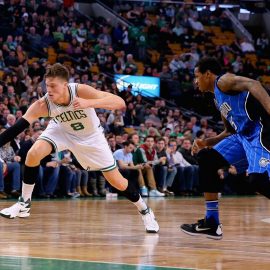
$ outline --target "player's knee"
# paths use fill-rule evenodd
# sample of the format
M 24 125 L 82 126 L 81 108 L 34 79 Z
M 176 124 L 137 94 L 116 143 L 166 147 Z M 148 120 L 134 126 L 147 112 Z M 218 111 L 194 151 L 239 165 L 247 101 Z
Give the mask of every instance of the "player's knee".
M 26 159 L 29 166 L 30 165 L 32 164 L 30 163 L 37 163 L 37 162 L 39 163 L 42 158 L 44 158 L 43 154 L 37 147 L 33 147 L 28 151 Z
M 198 161 L 200 169 L 206 169 L 209 171 L 213 171 L 217 172 L 217 170 L 223 167 L 231 165 L 223 158 L 223 157 L 221 154 L 214 149 L 202 149 L 198 154 Z
M 223 156 L 213 149 L 204 149 L 199 152 L 198 156 L 199 168 L 199 178 L 200 190 L 203 192 L 209 192 L 216 193 L 220 191 L 222 186 L 221 183 L 220 179 L 218 175 L 218 169 L 223 168 L 221 167 L 229 166 L 229 164 L 223 157 Z
M 269 183 L 269 176 L 267 172 L 263 172 L 265 173 L 250 173 L 248 179 L 249 182 L 256 191 L 259 191 L 259 187 L 263 184 L 261 183 Z M 270 193 L 270 190 L 269 191 Z
M 252 173 L 250 174 L 248 179 L 254 191 L 261 193 L 261 194 L 270 199 L 270 184 L 268 172 L 267 171 L 263 173 Z

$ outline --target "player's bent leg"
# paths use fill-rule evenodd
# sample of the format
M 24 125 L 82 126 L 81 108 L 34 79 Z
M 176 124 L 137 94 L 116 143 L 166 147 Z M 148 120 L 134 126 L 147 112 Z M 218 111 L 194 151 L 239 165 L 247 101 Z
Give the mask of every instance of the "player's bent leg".
M 35 143 L 28 152 L 26 159 L 25 165 L 24 176 L 24 180 L 22 188 L 22 195 L 15 204 L 8 208 L 6 208 L 0 211 L 0 215 L 6 218 L 12 219 L 16 217 L 20 217 L 22 218 L 30 216 L 31 198 L 35 183 L 39 173 L 39 168 L 40 160 L 51 153 L 52 149 L 51 144 L 46 141 L 40 140 L 35 142 Z
M 266 197 L 270 199 L 270 180 L 267 171 L 263 172 L 265 173 L 250 173 L 248 179 L 254 191 L 258 192 Z
M 159 226 L 155 218 L 155 216 L 153 212 L 145 203 L 141 197 L 138 191 L 133 184 L 123 177 L 117 168 L 113 169 L 114 170 L 103 172 L 104 176 L 109 183 L 120 191 L 121 191 L 123 195 L 136 205 L 140 213 L 144 223 L 146 232 L 151 233 L 157 233 L 159 230 Z
M 206 210 L 205 218 L 200 220 L 196 223 L 190 224 L 181 224 L 181 230 L 186 233 L 190 235 L 199 236 L 204 236 L 208 238 L 215 239 L 217 240 L 222 239 L 223 232 L 222 231 L 222 226 L 219 221 L 218 202 L 218 193 L 221 188 L 221 182 L 218 175 L 217 171 L 221 168 L 230 165 L 223 157 L 220 153 L 213 149 L 204 149 L 199 152 L 198 158 L 200 173 L 200 188 L 204 193 L 205 198 Z

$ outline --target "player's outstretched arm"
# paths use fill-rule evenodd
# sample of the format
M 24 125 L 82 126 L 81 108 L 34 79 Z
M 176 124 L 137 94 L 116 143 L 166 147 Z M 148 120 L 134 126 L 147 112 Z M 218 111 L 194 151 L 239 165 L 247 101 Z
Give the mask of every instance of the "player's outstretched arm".
M 218 82 L 218 85 L 221 90 L 222 91 L 226 92 L 235 91 L 249 91 L 262 105 L 269 115 L 270 113 L 270 97 L 266 90 L 264 88 L 259 81 L 248 78 L 247 77 L 237 76 L 233 74 L 228 73 L 228 74 L 223 75 Z
M 15 124 L 0 134 L 0 147 L 1 147 L 13 139 L 27 128 L 28 128 L 31 123 L 40 117 L 48 115 L 48 111 L 44 100 L 38 100 L 32 104 L 22 118 L 18 120 Z
M 106 92 L 94 89 L 94 88 L 88 85 L 83 84 L 79 84 L 77 89 L 77 93 L 79 98 L 75 98 L 73 104 L 73 105 L 75 109 L 96 108 L 101 108 L 110 110 L 114 110 L 118 109 L 122 110 L 126 108 L 126 106 L 124 100 L 120 97 L 116 95 Z

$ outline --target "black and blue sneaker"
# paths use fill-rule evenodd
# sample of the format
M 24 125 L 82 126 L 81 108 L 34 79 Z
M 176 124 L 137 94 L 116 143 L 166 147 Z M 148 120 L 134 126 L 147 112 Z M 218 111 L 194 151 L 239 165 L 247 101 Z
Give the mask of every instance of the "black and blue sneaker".
M 216 224 L 216 222 L 212 219 L 200 219 L 202 220 L 198 220 L 198 222 L 193 224 L 182 224 L 180 228 L 181 228 L 181 230 L 187 234 L 194 236 L 204 236 L 211 239 L 219 240 L 223 238 L 222 224 Z

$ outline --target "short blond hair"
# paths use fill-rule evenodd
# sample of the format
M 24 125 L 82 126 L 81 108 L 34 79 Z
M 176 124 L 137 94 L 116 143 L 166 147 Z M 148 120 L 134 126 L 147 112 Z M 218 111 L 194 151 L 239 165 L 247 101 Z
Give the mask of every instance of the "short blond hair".
M 44 79 L 52 77 L 50 78 L 58 77 L 64 79 L 66 81 L 70 80 L 69 79 L 69 70 L 63 65 L 59 63 L 56 63 L 50 66 L 46 69 L 46 72 L 44 76 Z

